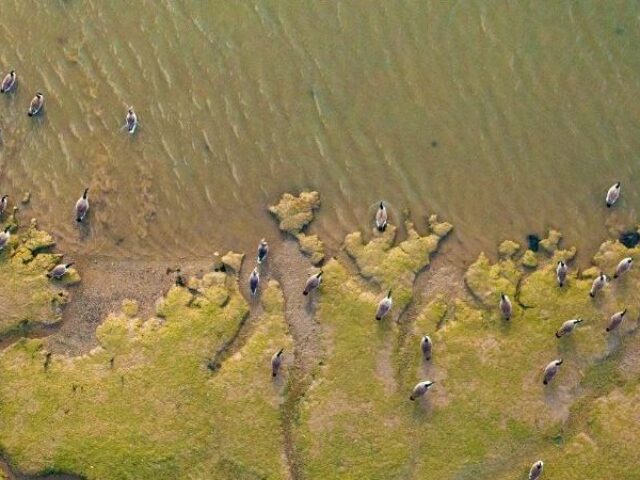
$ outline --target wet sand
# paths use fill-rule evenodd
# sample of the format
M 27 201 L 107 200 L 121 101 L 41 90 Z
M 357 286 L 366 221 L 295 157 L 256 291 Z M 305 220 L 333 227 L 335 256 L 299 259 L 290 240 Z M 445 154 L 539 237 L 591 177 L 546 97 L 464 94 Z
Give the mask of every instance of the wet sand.
M 62 324 L 56 333 L 49 338 L 49 344 L 54 352 L 67 352 L 74 355 L 85 352 L 96 344 L 96 327 L 111 313 L 116 313 L 122 311 L 122 303 L 124 299 L 135 300 L 138 304 L 140 318 L 147 318 L 155 315 L 155 303 L 175 282 L 176 274 L 168 271 L 180 267 L 183 273 L 194 275 L 204 272 L 211 262 L 192 262 L 178 265 L 165 262 L 115 261 L 111 259 L 81 258 L 76 261 L 76 267 L 81 272 L 82 280 L 80 284 L 72 288 L 72 295 L 70 303 L 64 311 Z

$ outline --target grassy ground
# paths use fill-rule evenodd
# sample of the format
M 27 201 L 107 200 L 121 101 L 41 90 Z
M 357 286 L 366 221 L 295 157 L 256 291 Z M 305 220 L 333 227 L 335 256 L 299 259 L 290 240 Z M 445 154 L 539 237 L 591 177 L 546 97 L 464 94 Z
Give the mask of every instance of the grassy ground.
M 55 324 L 61 320 L 61 308 L 67 301 L 68 294 L 64 287 L 79 281 L 79 274 L 72 268 L 61 280 L 51 280 L 46 277 L 46 273 L 61 260 L 61 255 L 48 252 L 54 244 L 53 238 L 47 233 L 38 229 L 34 221 L 30 226 L 19 228 L 14 217 L 10 217 L 2 229 L 11 226 L 12 235 L 8 245 L 0 251 L 0 336 L 17 331 L 27 331 L 35 327 Z
M 336 258 L 323 265 L 324 284 L 308 298 L 321 329 L 324 357 L 309 386 L 294 406 L 287 402 L 294 347 L 284 317 L 284 297 L 275 280 L 263 291 L 254 322 L 245 323 L 250 307 L 239 292 L 235 274 L 212 273 L 189 282 L 190 289 L 174 286 L 159 303 L 154 319 L 138 319 L 135 303 L 126 302 L 121 312 L 108 317 L 98 329 L 99 347 L 80 357 L 48 354 L 46 339 L 22 339 L 0 353 L 0 447 L 15 466 L 30 473 L 53 471 L 73 472 L 92 479 L 175 478 L 212 479 L 287 479 L 293 469 L 306 479 L 525 479 L 530 465 L 539 458 L 545 461 L 544 479 L 605 478 L 634 479 L 640 476 L 635 440 L 640 437 L 640 336 L 636 334 L 640 300 L 640 268 L 609 284 L 594 300 L 588 294 L 592 279 L 601 269 L 610 275 L 621 257 L 639 258 L 640 249 L 627 249 L 616 242 L 606 242 L 594 258 L 594 268 L 579 274 L 573 268 L 562 290 L 555 282 L 555 261 L 574 258 L 575 249 L 560 250 L 558 233 L 552 231 L 540 252 L 522 252 L 514 243 L 502 244 L 497 263 L 481 254 L 463 278 L 471 295 L 463 299 L 444 294 L 426 300 L 417 315 L 398 314 L 422 293 L 412 290 L 417 273 L 424 268 L 451 226 L 432 217 L 430 231 L 421 235 L 407 222 L 408 239 L 397 244 L 395 226 L 367 241 L 361 233 L 350 234 L 344 243 L 360 274 Z M 380 322 L 374 319 L 377 303 L 388 287 L 394 289 L 394 311 Z M 545 388 L 542 383 L 542 368 L 557 357 L 565 359 L 555 380 Z M 515 306 L 512 321 L 503 321 L 498 306 L 499 293 L 509 293 Z M 608 316 L 626 306 L 630 310 L 619 331 L 605 333 Z M 278 348 L 285 348 L 285 366 L 277 379 L 270 377 L 270 357 Z M 425 379 L 436 381 L 433 389 L 415 403 L 408 399 L 414 384 Z M 585 321 L 570 335 L 559 340 L 553 334 L 566 319 L 581 317 Z M 434 342 L 432 361 L 423 361 L 418 342 L 427 333 Z M 282 433 L 284 416 L 292 421 L 287 441 Z
M 32 473 L 51 471 L 73 472 L 89 478 L 285 478 L 286 474 L 279 415 L 285 382 L 282 378 L 271 380 L 270 357 L 279 348 L 292 349 L 282 315 L 283 298 L 277 284 L 271 283 L 263 295 L 264 312 L 247 341 L 213 372 L 207 367 L 210 357 L 235 334 L 248 313 L 248 306 L 237 290 L 235 278 L 214 274 L 204 280 L 195 296 L 184 288 L 174 287 L 158 307 L 158 318 L 145 321 L 122 314 L 110 316 L 98 330 L 100 346 L 83 357 L 49 356 L 43 340 L 22 340 L 4 351 L 0 359 L 3 382 L 0 386 L 2 448 L 19 468 Z
M 544 478 L 638 478 L 638 468 L 633 447 L 615 444 L 637 437 L 640 432 L 633 403 L 638 394 L 638 368 L 621 380 L 620 359 L 624 357 L 628 365 L 636 365 L 640 348 L 635 334 L 640 275 L 636 271 L 608 286 L 604 294 L 593 301 L 588 295 L 592 278 L 579 279 L 570 274 L 568 286 L 560 290 L 555 281 L 555 260 L 572 257 L 575 252 L 552 249 L 536 255 L 539 268 L 526 275 L 515 258 L 492 263 L 482 254 L 464 277 L 477 303 L 436 297 L 414 321 L 401 349 L 394 348 L 398 327 L 390 322 L 378 324 L 371 316 L 376 299 L 335 261 L 325 267 L 326 279 L 320 302 L 319 319 L 331 333 L 331 355 L 305 400 L 299 434 L 309 478 L 422 478 L 426 471 L 432 478 L 525 478 L 530 464 L 542 457 L 547 463 Z M 622 257 L 638 254 L 612 242 L 604 246 L 594 262 L 609 273 Z M 625 304 L 630 308 L 628 323 L 618 332 L 608 335 L 604 329 L 608 316 Z M 519 299 L 512 322 L 502 321 L 498 307 L 500 291 Z M 435 380 L 435 388 L 420 401 L 413 403 L 407 399 L 414 384 L 425 379 Z M 586 321 L 570 336 L 559 340 L 553 335 L 562 322 L 580 315 Z M 556 357 L 565 361 L 554 383 L 542 386 L 542 368 Z M 434 341 L 433 361 L 423 362 L 419 346 L 420 336 L 429 333 Z
M 310 235 L 303 232 L 304 228 L 314 219 L 314 213 L 320 206 L 320 194 L 317 192 L 301 192 L 297 197 L 286 192 L 281 198 L 278 203 L 269 207 L 269 211 L 279 220 L 279 229 L 295 237 L 298 241 L 302 252 L 309 257 L 310 261 L 315 265 L 321 264 L 325 257 L 325 251 L 324 244 L 317 235 Z

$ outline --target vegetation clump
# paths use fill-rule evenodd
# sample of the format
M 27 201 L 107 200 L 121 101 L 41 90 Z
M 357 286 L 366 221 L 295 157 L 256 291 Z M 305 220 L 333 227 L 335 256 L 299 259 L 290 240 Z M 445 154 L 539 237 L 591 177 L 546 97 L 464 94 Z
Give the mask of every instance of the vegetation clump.
M 429 264 L 431 255 L 435 253 L 441 240 L 452 230 L 453 226 L 446 222 L 440 222 L 435 215 L 430 217 L 429 224 L 430 232 L 425 235 L 420 235 L 411 221 L 405 220 L 406 239 L 394 246 L 397 231 L 397 227 L 393 225 L 388 225 L 384 232 L 379 233 L 366 243 L 361 232 L 354 232 L 346 236 L 344 244 L 346 252 L 354 259 L 362 276 L 375 282 L 384 290 L 393 289 L 394 305 L 400 310 L 408 304 L 413 296 L 413 284 L 417 274 Z
M 45 275 L 62 260 L 62 255 L 48 252 L 56 244 L 50 234 L 39 229 L 34 219 L 26 229 L 18 228 L 15 216 L 11 216 L 6 224 L 11 227 L 11 237 L 9 243 L 0 252 L 0 325 L 0 336 L 20 329 L 25 331 L 35 327 L 58 323 L 61 319 L 63 306 L 67 303 L 68 293 L 64 287 L 80 282 L 79 273 L 72 267 L 61 280 L 51 280 Z
M 301 251 L 310 257 L 310 261 L 315 265 L 319 264 L 325 259 L 324 244 L 317 235 L 309 235 L 303 232 L 306 227 L 314 218 L 314 213 L 320 206 L 320 194 L 314 190 L 310 192 L 301 192 L 297 197 L 288 193 L 283 194 L 283 195 L 278 203 L 269 207 L 269 211 L 279 220 L 279 229 L 292 235 L 299 241 L 300 245 Z

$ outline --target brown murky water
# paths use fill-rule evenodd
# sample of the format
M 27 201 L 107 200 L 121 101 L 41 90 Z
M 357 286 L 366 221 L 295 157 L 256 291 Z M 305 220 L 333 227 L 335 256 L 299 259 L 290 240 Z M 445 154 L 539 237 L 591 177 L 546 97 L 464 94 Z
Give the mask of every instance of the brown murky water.
M 0 70 L 16 69 L 20 78 L 17 93 L 0 97 L 0 125 L 5 145 L 0 148 L 0 189 L 17 201 L 26 190 L 33 194 L 25 215 L 38 217 L 70 256 L 200 258 L 227 247 L 252 252 L 260 236 L 275 237 L 275 225 L 265 208 L 283 192 L 317 188 L 323 195 L 323 206 L 314 229 L 337 245 L 348 231 L 369 226 L 372 205 L 385 198 L 397 214 L 407 206 L 416 216 L 435 211 L 456 225 L 456 236 L 450 244 L 453 258 L 466 261 L 484 249 L 492 252 L 500 239 L 559 227 L 570 244 L 592 250 L 610 231 L 634 224 L 637 218 L 640 139 L 640 4 L 636 1 L 365 1 L 74 1 L 41 2 L 5 0 L 0 18 Z M 79 230 L 72 220 L 72 207 L 85 186 L 90 186 L 92 206 L 89 229 Z M 602 207 L 605 191 L 616 179 L 623 182 L 623 198 L 612 212 Z M 46 113 L 35 121 L 24 114 L 36 89 L 46 94 Z M 133 137 L 120 130 L 128 104 L 137 108 L 141 126 Z

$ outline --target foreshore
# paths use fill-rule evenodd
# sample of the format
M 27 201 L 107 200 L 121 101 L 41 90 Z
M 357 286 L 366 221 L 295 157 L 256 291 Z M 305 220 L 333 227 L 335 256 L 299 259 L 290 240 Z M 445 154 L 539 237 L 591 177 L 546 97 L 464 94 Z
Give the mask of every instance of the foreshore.
M 428 231 L 418 232 L 410 218 L 394 218 L 385 232 L 367 231 L 347 234 L 341 252 L 331 252 L 307 229 L 321 203 L 316 191 L 285 196 L 270 209 L 283 232 L 281 239 L 270 239 L 271 250 L 262 270 L 258 296 L 250 296 L 246 281 L 255 263 L 254 252 L 179 265 L 80 260 L 70 282 L 49 280 L 43 275 L 59 258 L 46 234 L 33 224 L 16 228 L 10 248 L 0 255 L 0 270 L 13 284 L 2 298 L 24 290 L 31 295 L 2 322 L 5 341 L 0 358 L 0 448 L 14 469 L 9 478 L 60 472 L 79 475 L 45 478 L 287 478 L 291 479 L 372 478 L 422 478 L 422 470 L 437 478 L 523 478 L 532 462 L 543 457 L 548 478 L 581 476 L 633 478 L 639 474 L 633 443 L 617 440 L 640 436 L 634 408 L 640 398 L 639 273 L 635 270 L 610 283 L 595 300 L 588 296 L 591 283 L 601 270 L 611 274 L 620 259 L 640 253 L 613 240 L 604 243 L 594 256 L 591 268 L 579 271 L 571 263 L 576 249 L 563 245 L 561 232 L 551 231 L 535 252 L 509 240 L 496 247 L 495 262 L 483 253 L 465 272 L 449 264 L 445 255 L 438 254 L 454 226 L 427 214 Z M 566 361 L 553 384 L 543 388 L 541 378 L 543 365 L 560 356 Z M 553 335 L 561 323 L 579 315 L 586 320 L 569 338 L 558 339 Z M 616 332 L 605 333 L 606 319 L 624 305 L 630 315 Z M 375 321 L 376 305 L 390 288 L 395 302 L 389 317 Z M 415 383 L 427 378 L 435 382 L 433 390 L 414 403 L 407 399 Z M 502 292 L 514 299 L 514 316 L 508 323 L 501 318 L 497 303 Z M 324 283 L 308 297 L 301 295 L 305 279 L 322 268 Z M 559 258 L 571 266 L 566 287 L 558 288 L 554 272 Z M 284 347 L 285 364 L 275 380 L 270 375 L 269 358 Z M 433 359 L 424 361 L 418 344 L 425 333 L 434 341 Z M 55 330 L 24 339 L 43 325 L 54 325 Z M 177 266 L 186 279 L 184 286 L 175 284 Z M 596 452 L 616 452 L 609 459 Z

